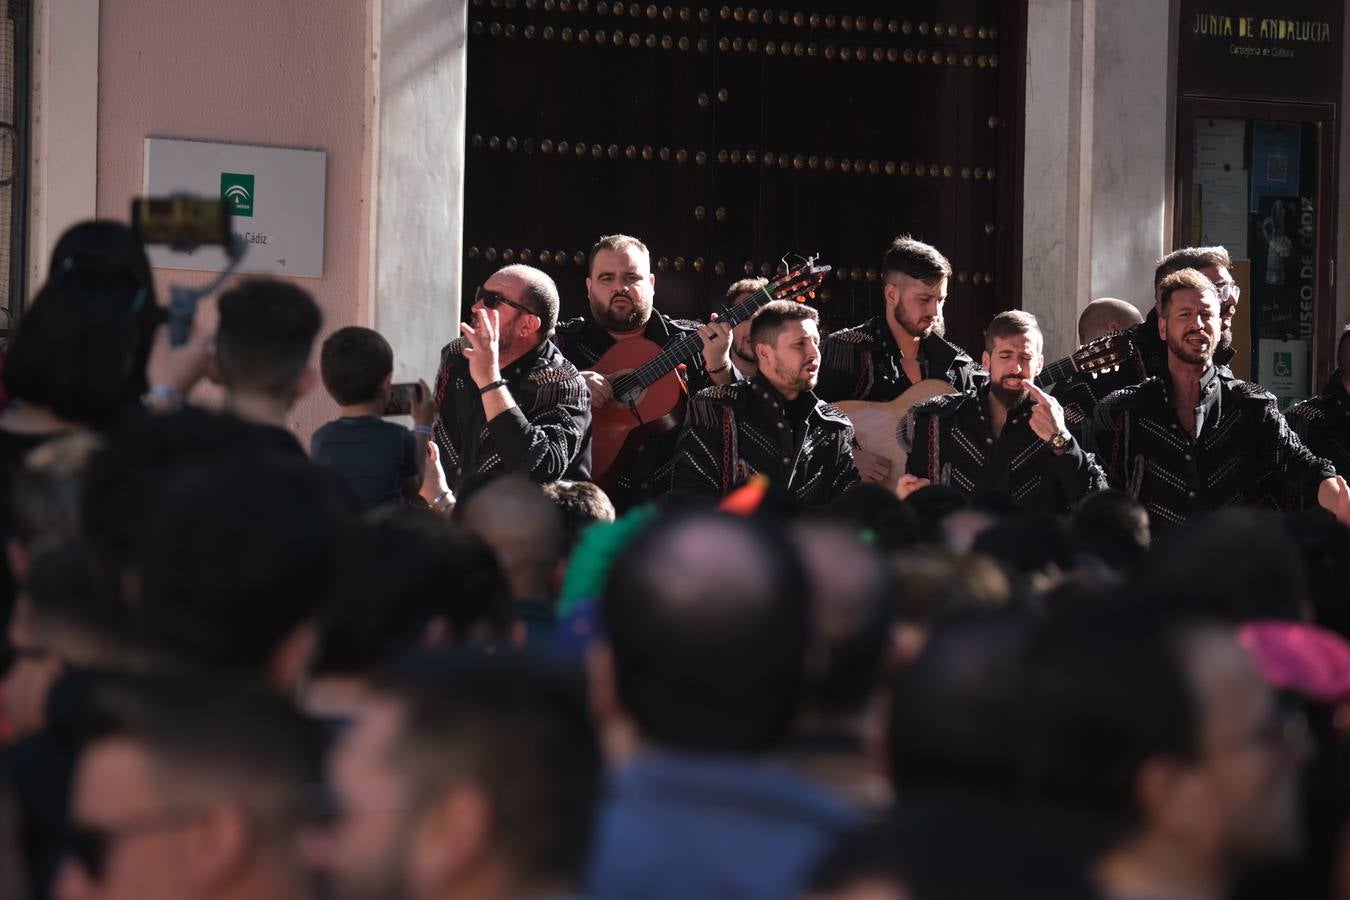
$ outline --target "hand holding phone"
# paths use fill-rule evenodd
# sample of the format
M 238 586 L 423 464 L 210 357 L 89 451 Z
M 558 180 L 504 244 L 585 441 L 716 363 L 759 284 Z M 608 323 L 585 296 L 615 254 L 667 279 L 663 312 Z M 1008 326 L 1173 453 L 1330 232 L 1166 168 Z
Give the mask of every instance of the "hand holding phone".
M 386 417 L 411 415 L 416 402 L 420 400 L 422 393 L 422 387 L 420 383 L 396 383 L 392 385 L 389 399 L 381 415 Z

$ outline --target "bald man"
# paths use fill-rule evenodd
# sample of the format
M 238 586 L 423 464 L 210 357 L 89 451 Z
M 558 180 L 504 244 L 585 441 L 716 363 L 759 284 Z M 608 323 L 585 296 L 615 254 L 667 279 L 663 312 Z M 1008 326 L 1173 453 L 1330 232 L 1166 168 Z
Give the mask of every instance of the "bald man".
M 1114 298 L 1099 298 L 1091 301 L 1080 314 L 1078 328 L 1080 344 L 1085 344 L 1097 338 L 1113 332 L 1122 332 L 1128 328 L 1144 323 L 1143 317 L 1134 305 L 1126 301 Z
M 468 322 L 460 324 L 461 337 L 444 347 L 435 392 L 439 415 L 432 428 L 451 493 L 500 473 L 516 472 L 536 482 L 589 478 L 591 405 L 589 392 L 578 370 L 564 358 L 551 339 L 557 320 L 560 299 L 555 284 L 547 274 L 530 266 L 512 265 L 495 272 L 477 291 Z

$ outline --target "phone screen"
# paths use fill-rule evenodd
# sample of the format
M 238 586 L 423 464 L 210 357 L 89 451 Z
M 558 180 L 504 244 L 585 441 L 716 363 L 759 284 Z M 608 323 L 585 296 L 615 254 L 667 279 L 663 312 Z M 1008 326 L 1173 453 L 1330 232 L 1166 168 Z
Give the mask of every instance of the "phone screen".
M 389 400 L 382 414 L 384 416 L 402 416 L 411 414 L 412 406 L 420 391 L 420 385 L 416 383 L 395 383 L 392 388 Z

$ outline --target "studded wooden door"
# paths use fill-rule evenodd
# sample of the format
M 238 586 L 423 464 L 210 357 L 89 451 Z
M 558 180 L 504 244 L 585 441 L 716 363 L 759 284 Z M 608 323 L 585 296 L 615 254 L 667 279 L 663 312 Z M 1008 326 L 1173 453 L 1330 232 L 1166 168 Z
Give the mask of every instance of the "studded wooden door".
M 948 336 L 972 350 L 992 313 L 1020 305 L 1020 157 L 1025 1 L 993 0 L 821 3 L 798 7 L 682 6 L 600 0 L 470 0 L 464 284 L 466 298 L 493 269 L 515 260 L 540 266 L 557 280 L 566 313 L 585 310 L 585 252 L 600 233 L 623 232 L 641 237 L 652 251 L 659 310 L 700 318 L 716 307 L 728 283 L 749 273 L 768 274 L 785 252 L 817 253 L 836 270 L 819 304 L 828 328 L 853 323 L 870 315 L 880 293 L 877 265 L 887 241 L 904 231 L 929 241 L 948 254 L 955 270 L 947 306 Z

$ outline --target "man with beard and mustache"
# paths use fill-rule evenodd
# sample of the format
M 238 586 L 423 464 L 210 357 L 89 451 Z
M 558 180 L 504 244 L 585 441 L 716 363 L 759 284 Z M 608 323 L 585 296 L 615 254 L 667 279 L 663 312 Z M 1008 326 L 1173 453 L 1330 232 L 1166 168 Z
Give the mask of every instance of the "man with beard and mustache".
M 1161 377 L 1167 373 L 1167 348 L 1158 327 L 1160 286 L 1166 277 L 1183 269 L 1196 269 L 1214 284 L 1220 303 L 1219 340 L 1213 355 L 1214 364 L 1225 374 L 1232 376 L 1229 366 L 1235 355 L 1232 345 L 1232 323 L 1240 297 L 1240 289 L 1231 275 L 1232 264 L 1228 251 L 1222 246 L 1180 248 L 1165 255 L 1155 266 L 1153 282 L 1155 305 L 1143 321 L 1125 328 L 1122 332 L 1136 351 L 1132 359 L 1113 372 L 1101 372 L 1095 377 L 1080 376 L 1069 378 L 1052 385 L 1049 392 L 1063 404 L 1068 425 L 1075 434 L 1090 432 L 1095 406 L 1111 392 L 1139 383 L 1148 377 Z M 1090 440 L 1090 434 L 1083 433 L 1083 437 Z
M 438 416 L 432 428 L 450 488 L 432 503 L 438 507 L 454 503 L 453 493 L 502 472 L 518 472 L 537 482 L 590 478 L 590 399 L 582 376 L 551 341 L 560 302 L 555 284 L 547 274 L 530 266 L 512 265 L 495 272 L 477 291 L 470 322 L 459 325 L 463 336 L 444 347 L 435 389 Z
M 619 234 L 602 236 L 591 250 L 586 285 L 591 316 L 571 319 L 558 324 L 556 340 L 563 355 L 578 367 L 590 390 L 592 407 L 597 409 L 613 401 L 613 389 L 607 377 L 592 368 L 619 341 L 642 337 L 663 348 L 694 331 L 704 340 L 703 354 L 687 361 L 683 374 L 690 396 L 711 385 L 731 383 L 735 376 L 728 358 L 730 326 L 715 322 L 704 324 L 688 320 L 676 320 L 653 310 L 655 280 L 647 247 L 635 237 Z M 614 488 L 607 492 L 620 512 L 637 503 L 657 497 L 670 489 L 678 428 L 649 437 L 629 456 Z
M 846 416 L 814 395 L 820 359 L 818 313 L 808 305 L 786 301 L 772 301 L 754 316 L 750 337 L 759 369 L 753 380 L 705 389 L 691 400 L 687 424 L 680 436 L 673 486 L 679 491 L 720 496 L 758 473 L 806 507 L 830 503 L 859 479 L 852 460 L 852 427 Z
M 731 332 L 729 351 L 729 358 L 737 373 L 745 379 L 752 379 L 758 372 L 758 361 L 750 337 L 753 320 L 753 316 L 734 326 Z M 766 278 L 747 278 L 738 281 L 729 286 L 725 294 L 726 304 L 731 305 L 741 301 L 765 287 L 768 282 Z
M 852 400 L 889 402 L 922 379 L 933 378 L 949 382 L 958 393 L 974 386 L 980 371 L 968 354 L 943 338 L 942 310 L 946 300 L 951 269 L 950 263 L 936 248 L 903 234 L 892 242 L 882 259 L 883 307 L 881 314 L 855 327 L 834 332 L 822 342 L 818 395 L 829 402 Z M 863 479 L 884 484 L 892 479 L 889 460 L 875 454 L 859 451 L 855 456 Z
M 990 374 L 989 381 L 959 393 L 933 398 L 913 406 L 900 431 L 909 444 L 907 473 L 898 482 L 901 497 L 933 482 L 948 485 L 970 495 L 976 503 L 1010 504 L 1025 511 L 1061 513 L 1088 493 L 1106 487 L 1104 474 L 1092 456 L 1069 434 L 1060 404 L 1032 383 L 1043 364 L 1043 338 L 1035 317 L 1021 310 L 998 313 L 986 329 L 983 365 Z
M 1184 269 L 1164 277 L 1159 285 L 1158 334 L 1167 351 L 1166 373 L 1109 395 L 1096 408 L 1094 424 L 1096 440 L 1111 486 L 1128 491 L 1148 509 L 1154 529 L 1183 522 L 1197 513 L 1236 504 L 1280 506 L 1285 498 L 1272 495 L 1272 489 L 1300 497 L 1306 505 L 1318 505 L 1350 524 L 1350 490 L 1329 461 L 1313 455 L 1290 429 L 1278 409 L 1277 397 L 1259 386 L 1237 379 L 1213 361 L 1221 342 L 1222 305 L 1215 285 L 1198 270 Z

